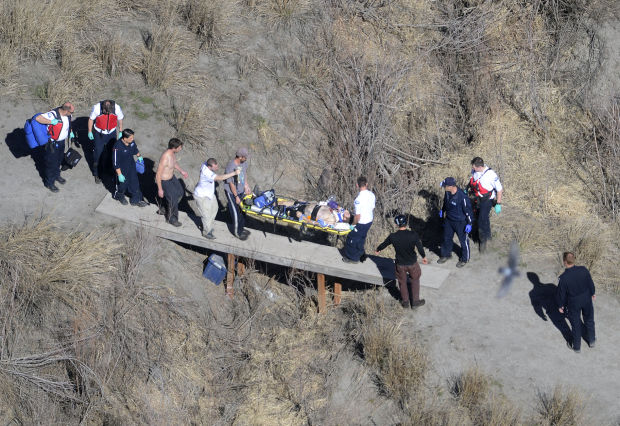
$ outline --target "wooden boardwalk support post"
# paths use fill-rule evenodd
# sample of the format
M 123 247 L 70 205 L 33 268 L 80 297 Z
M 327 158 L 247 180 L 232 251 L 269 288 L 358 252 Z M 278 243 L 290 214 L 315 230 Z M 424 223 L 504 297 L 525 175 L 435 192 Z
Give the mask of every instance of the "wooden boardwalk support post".
M 236 256 L 230 253 L 227 256 L 227 273 L 226 286 L 225 290 L 227 295 L 232 298 L 234 294 L 234 288 L 233 288 L 235 272 L 235 266 Z
M 341 303 L 341 295 L 342 285 L 339 283 L 334 283 L 334 305 L 337 306 Z
M 319 313 L 324 313 L 326 309 L 326 297 L 325 278 L 324 274 L 319 273 L 317 276 L 318 303 L 318 309 Z

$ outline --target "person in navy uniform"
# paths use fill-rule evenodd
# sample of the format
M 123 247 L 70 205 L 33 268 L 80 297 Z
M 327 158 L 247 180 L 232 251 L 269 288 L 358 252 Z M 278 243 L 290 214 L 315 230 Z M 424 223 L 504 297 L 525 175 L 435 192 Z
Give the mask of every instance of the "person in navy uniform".
M 441 183 L 441 187 L 445 188 L 445 194 L 442 208 L 439 213 L 440 218 L 444 218 L 443 227 L 443 240 L 441 246 L 441 253 L 437 263 L 441 264 L 446 262 L 451 256 L 453 245 L 453 238 L 455 232 L 458 236 L 461 246 L 461 256 L 456 266 L 460 268 L 464 266 L 468 262 L 470 255 L 470 250 L 468 236 L 472 228 L 472 212 L 470 200 L 465 193 L 457 187 L 454 177 L 447 177 Z
M 407 230 L 407 216 L 400 214 L 393 219 L 399 230 L 391 234 L 376 248 L 375 254 L 378 255 L 380 251 L 393 244 L 395 252 L 395 274 L 399 284 L 401 296 L 401 307 L 414 309 L 425 304 L 425 299 L 420 299 L 419 295 L 420 291 L 420 285 L 421 269 L 417 261 L 416 247 L 421 256 L 423 264 L 429 264 L 422 243 L 416 232 L 412 230 Z M 411 295 L 408 289 L 408 279 L 411 279 Z
M 589 271 L 585 266 L 575 266 L 575 255 L 571 252 L 563 252 L 563 264 L 566 269 L 560 276 L 557 293 L 557 303 L 559 307 L 559 312 L 568 316 L 572 331 L 572 341 L 567 342 L 569 348 L 573 349 L 576 353 L 580 353 L 582 330 L 581 316 L 586 329 L 586 340 L 590 348 L 594 348 L 596 339 L 595 334 L 594 311 L 593 302 L 596 298 L 594 284 Z
M 45 164 L 44 177 L 44 184 L 50 191 L 55 193 L 60 190 L 56 187 L 55 182 L 63 184 L 67 181 L 60 175 L 61 165 L 64 158 L 65 140 L 69 137 L 74 137 L 71 127 L 72 115 L 74 108 L 70 102 L 65 102 L 62 106 L 43 114 L 38 115 L 35 120 L 42 124 L 48 125 L 48 132 L 49 138 L 48 142 L 45 146 L 44 159 Z
M 142 193 L 140 189 L 136 168 L 136 164 L 134 160 L 134 154 L 139 159 L 137 160 L 143 162 L 143 158 L 140 154 L 134 139 L 134 132 L 130 129 L 124 129 L 121 134 L 121 138 L 115 142 L 113 149 L 113 167 L 117 176 L 117 183 L 115 192 L 113 198 L 117 200 L 124 205 L 128 203 L 125 197 L 127 189 L 131 195 L 130 201 L 132 206 L 144 207 L 149 204 L 142 199 Z

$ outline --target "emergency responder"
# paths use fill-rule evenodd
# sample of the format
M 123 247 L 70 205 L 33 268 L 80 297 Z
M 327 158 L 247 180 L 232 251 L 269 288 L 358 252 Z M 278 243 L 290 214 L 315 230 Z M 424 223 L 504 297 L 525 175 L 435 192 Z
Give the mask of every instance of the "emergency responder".
M 368 188 L 368 183 L 366 177 L 360 176 L 357 180 L 356 186 L 359 191 L 354 203 L 355 214 L 351 226 L 351 231 L 348 235 L 345 244 L 344 251 L 343 262 L 348 263 L 357 263 L 365 260 L 364 246 L 367 234 L 373 222 L 376 197 Z
M 405 308 L 416 308 L 425 304 L 425 300 L 419 298 L 420 286 L 421 269 L 417 261 L 416 248 L 422 257 L 422 264 L 428 264 L 424 249 L 421 240 L 415 231 L 406 229 L 407 225 L 407 217 L 403 214 L 395 216 L 394 221 L 399 230 L 387 237 L 376 249 L 375 254 L 378 255 L 380 251 L 384 249 L 390 245 L 394 245 L 395 255 L 395 273 L 399 284 L 401 297 L 401 305 Z M 408 290 L 408 276 L 411 281 L 411 296 Z
M 124 115 L 120 106 L 112 100 L 105 100 L 93 105 L 88 121 L 88 138 L 93 141 L 93 168 L 92 172 L 96 183 L 101 183 L 100 175 L 109 165 L 109 155 L 110 145 L 120 138 L 123 130 L 123 123 Z
M 74 112 L 74 106 L 69 102 L 65 102 L 62 106 L 46 113 L 38 115 L 35 119 L 39 123 L 48 125 L 48 131 L 49 139 L 47 143 L 44 147 L 44 186 L 54 193 L 60 190 L 56 187 L 55 182 L 63 184 L 67 181 L 60 175 L 60 168 L 64 158 L 65 140 L 69 137 L 73 138 L 74 136 L 71 130 L 72 113 Z
M 121 134 L 121 138 L 114 143 L 113 152 L 113 167 L 117 176 L 117 183 L 115 192 L 113 198 L 117 200 L 124 205 L 128 203 L 125 197 L 125 193 L 128 189 L 131 195 L 130 203 L 134 206 L 144 207 L 149 204 L 142 199 L 142 193 L 140 189 L 136 168 L 136 164 L 134 160 L 134 155 L 137 156 L 138 161 L 143 162 L 143 158 L 140 154 L 134 139 L 134 132 L 130 129 L 125 129 Z
M 468 236 L 472 228 L 472 214 L 470 201 L 465 192 L 459 189 L 453 177 L 447 177 L 440 184 L 445 190 L 443 205 L 439 213 L 440 218 L 443 218 L 443 240 L 441 246 L 441 253 L 437 263 L 441 264 L 446 262 L 451 256 L 453 245 L 453 238 L 455 232 L 458 236 L 461 246 L 461 255 L 456 266 L 460 268 L 464 266 L 468 262 L 470 255 Z
M 583 323 L 586 329 L 586 340 L 590 348 L 594 348 L 596 339 L 595 334 L 594 309 L 593 302 L 596 298 L 594 284 L 589 271 L 585 266 L 575 266 L 575 255 L 571 252 L 563 252 L 563 264 L 566 269 L 560 276 L 557 293 L 557 302 L 560 313 L 566 313 L 570 321 L 572 332 L 572 341 L 567 342 L 568 346 L 577 353 L 580 353 L 582 330 L 581 318 L 583 314 Z
M 479 157 L 474 157 L 471 162 L 472 168 L 470 180 L 468 187 L 474 208 L 474 217 L 477 224 L 479 241 L 479 249 L 481 253 L 485 253 L 487 246 L 487 241 L 491 239 L 490 214 L 491 208 L 494 206 L 496 214 L 500 214 L 502 209 L 501 203 L 502 199 L 503 188 L 498 176 L 492 169 L 486 166 L 483 159 Z

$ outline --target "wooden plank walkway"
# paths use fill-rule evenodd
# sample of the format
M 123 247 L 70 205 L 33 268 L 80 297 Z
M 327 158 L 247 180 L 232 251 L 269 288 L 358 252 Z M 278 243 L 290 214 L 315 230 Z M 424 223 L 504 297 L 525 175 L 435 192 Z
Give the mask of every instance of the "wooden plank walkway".
M 233 255 L 321 274 L 337 278 L 379 285 L 384 285 L 395 279 L 393 259 L 376 256 L 369 256 L 367 261 L 357 264 L 343 263 L 340 251 L 334 247 L 303 241 L 292 240 L 287 237 L 264 232 L 260 230 L 251 230 L 251 234 L 245 242 L 232 236 L 225 223 L 216 220 L 214 230 L 215 240 L 205 239 L 192 219 L 184 212 L 180 212 L 178 216 L 183 225 L 177 228 L 166 223 L 163 216 L 156 214 L 157 206 L 152 205 L 142 208 L 129 205 L 124 206 L 107 194 L 98 206 L 95 211 L 107 215 L 147 228 L 156 235 L 163 238 Z M 451 272 L 449 268 L 444 268 L 433 265 L 421 265 L 422 271 L 421 286 L 439 288 Z

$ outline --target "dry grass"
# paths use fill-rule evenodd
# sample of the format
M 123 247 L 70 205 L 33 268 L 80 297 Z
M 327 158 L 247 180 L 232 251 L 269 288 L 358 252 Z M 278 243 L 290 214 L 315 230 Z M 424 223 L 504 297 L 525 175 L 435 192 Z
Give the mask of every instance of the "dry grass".
M 551 393 L 540 393 L 538 397 L 538 406 L 537 410 L 538 414 L 537 423 L 546 426 L 571 426 L 583 424 L 582 412 L 583 412 L 584 403 L 581 397 L 575 390 L 565 389 L 560 386 L 556 386 Z
M 190 99 L 182 104 L 173 103 L 172 109 L 171 122 L 172 127 L 176 130 L 176 137 L 196 148 L 201 148 L 205 149 L 210 136 L 208 132 L 210 119 L 212 115 L 208 109 L 205 102 L 195 99 Z
M 175 86 L 190 86 L 193 79 L 190 73 L 195 62 L 197 48 L 195 39 L 185 31 L 172 24 L 163 24 L 161 25 L 153 25 L 143 36 L 145 46 L 143 50 L 141 71 L 146 83 L 150 86 L 161 90 L 165 90 Z
M 205 47 L 211 49 L 217 49 L 223 47 L 226 43 L 238 30 L 239 23 L 236 19 L 240 12 L 236 2 L 229 0 L 219 0 L 206 2 L 198 0 L 187 0 L 182 7 L 182 15 L 187 24 L 189 30 L 197 36 L 200 41 L 201 47 Z
M 270 28 L 282 28 L 286 29 L 297 28 L 302 25 L 307 18 L 312 9 L 312 3 L 308 0 L 256 0 L 253 5 L 261 17 L 263 17 Z
M 16 94 L 20 86 L 19 80 L 17 60 L 13 52 L 6 43 L 0 43 L 0 95 L 4 96 L 8 96 Z
M 135 60 L 138 54 L 137 44 L 125 39 L 120 33 L 116 32 L 111 35 L 100 35 L 92 38 L 89 42 L 94 54 L 101 64 L 107 76 L 116 78 L 131 72 L 140 72 Z
M 450 388 L 452 393 L 457 399 L 462 406 L 470 409 L 483 403 L 489 394 L 490 381 L 489 377 L 485 374 L 477 367 L 470 367 L 468 370 L 453 378 Z

